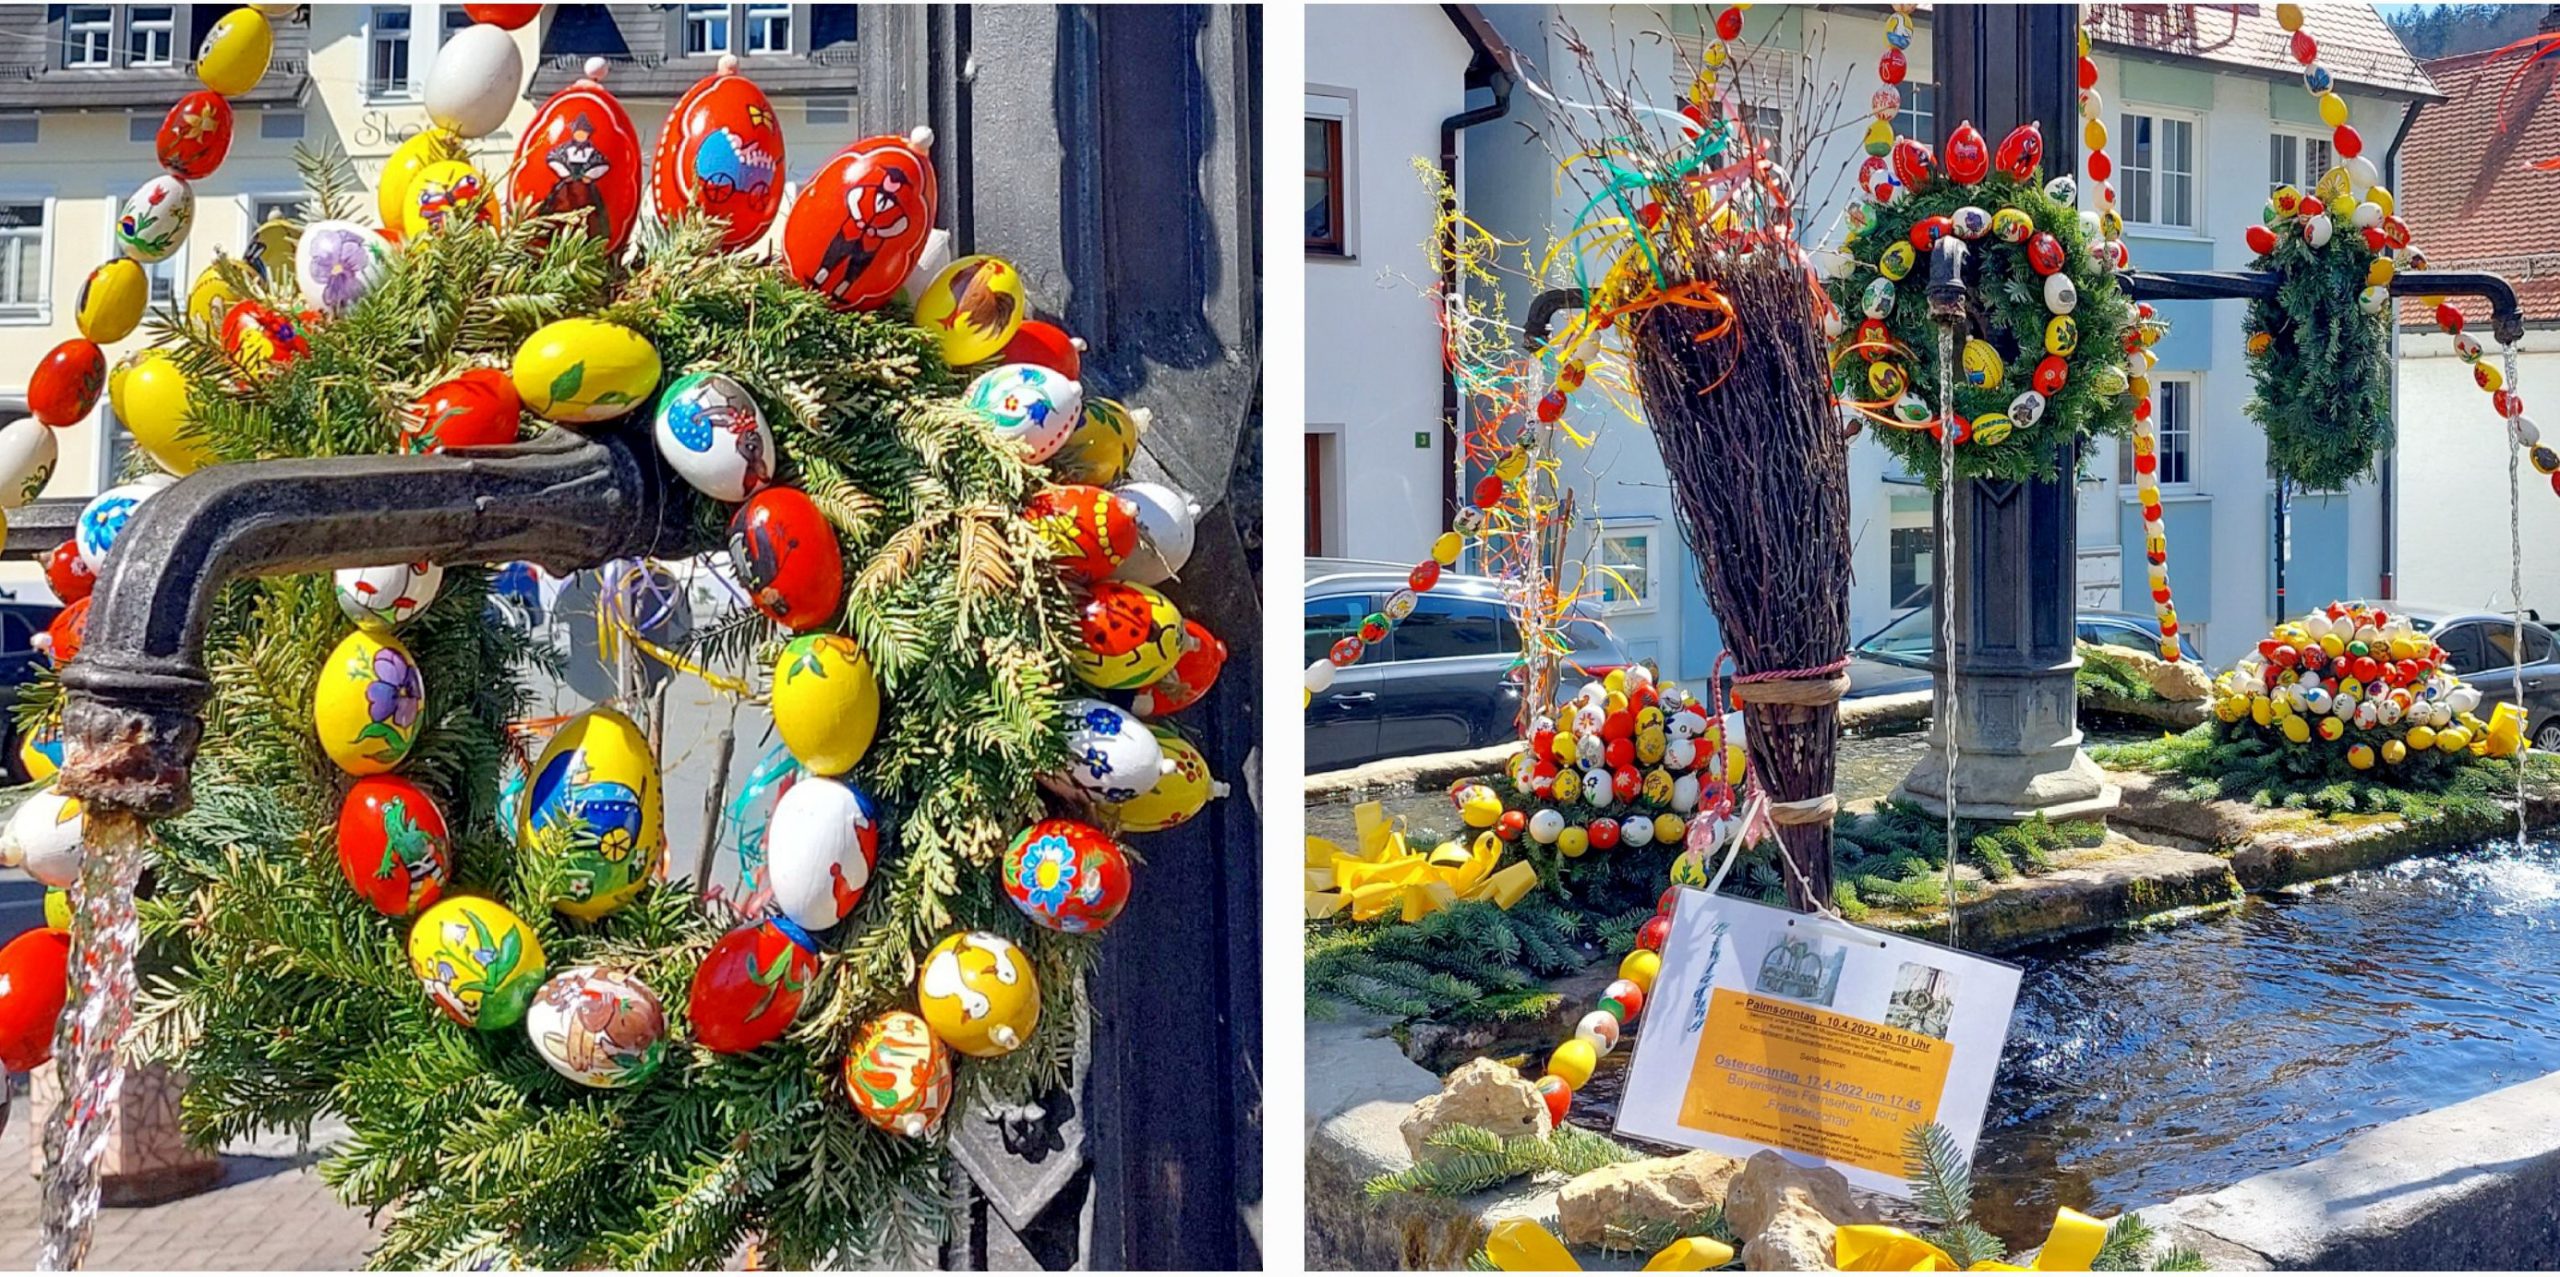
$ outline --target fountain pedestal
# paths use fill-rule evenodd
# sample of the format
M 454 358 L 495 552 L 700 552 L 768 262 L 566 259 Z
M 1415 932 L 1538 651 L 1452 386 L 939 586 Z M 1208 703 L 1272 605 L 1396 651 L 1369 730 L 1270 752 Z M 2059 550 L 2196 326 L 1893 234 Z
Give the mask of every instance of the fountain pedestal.
M 156 1205 L 207 1190 L 220 1180 L 223 1165 L 217 1153 L 189 1142 L 182 1131 L 179 1108 L 186 1078 L 161 1065 L 130 1065 L 126 1071 L 118 1107 L 111 1118 L 107 1147 L 99 1167 L 100 1201 L 106 1208 Z M 28 1102 L 30 1171 L 40 1177 L 47 1171 L 42 1126 L 58 1109 L 62 1093 L 55 1069 L 48 1064 L 32 1071 Z

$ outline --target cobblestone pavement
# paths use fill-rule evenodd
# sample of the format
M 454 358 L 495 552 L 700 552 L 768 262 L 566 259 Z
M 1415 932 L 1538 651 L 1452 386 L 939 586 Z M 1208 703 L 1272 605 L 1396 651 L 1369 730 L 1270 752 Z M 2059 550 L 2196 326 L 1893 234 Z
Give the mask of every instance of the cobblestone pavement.
M 359 1267 L 376 1236 L 360 1212 L 341 1206 L 287 1137 L 269 1137 L 236 1144 L 225 1151 L 222 1180 L 209 1191 L 158 1206 L 102 1210 L 86 1266 L 92 1270 L 344 1270 Z M 0 1269 L 34 1269 L 40 1253 L 41 1181 L 33 1171 L 28 1142 L 33 1126 L 23 1093 L 12 1102 L 7 1130 L 0 1134 Z M 314 1138 L 325 1141 L 336 1133 L 323 1128 Z

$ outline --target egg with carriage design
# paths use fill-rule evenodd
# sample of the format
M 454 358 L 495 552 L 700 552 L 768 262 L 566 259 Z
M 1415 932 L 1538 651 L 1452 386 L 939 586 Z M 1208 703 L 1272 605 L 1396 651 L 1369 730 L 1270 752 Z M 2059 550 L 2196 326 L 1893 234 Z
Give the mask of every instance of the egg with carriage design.
M 568 892 L 552 906 L 572 918 L 592 921 L 626 904 L 650 878 L 664 849 L 663 794 L 655 756 L 645 735 L 630 718 L 613 709 L 597 709 L 575 717 L 551 738 L 531 773 L 519 839 L 523 846 L 554 846 L 568 865 Z
M 652 170 L 655 207 L 662 222 L 690 212 L 702 214 L 722 228 L 721 249 L 734 252 L 750 247 L 770 228 L 780 207 L 785 183 L 785 141 L 775 109 L 761 89 L 738 71 L 735 58 L 723 57 L 717 71 L 689 88 L 671 111 L 661 133 Z

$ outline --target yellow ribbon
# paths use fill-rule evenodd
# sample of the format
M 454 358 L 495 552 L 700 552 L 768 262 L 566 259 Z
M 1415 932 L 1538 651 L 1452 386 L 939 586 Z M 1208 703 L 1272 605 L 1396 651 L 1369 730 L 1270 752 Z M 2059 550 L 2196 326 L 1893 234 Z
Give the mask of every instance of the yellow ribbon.
M 1565 1246 L 1540 1224 L 1528 1218 L 1509 1218 L 1496 1223 L 1487 1234 L 1486 1255 L 1499 1270 L 1528 1272 L 1583 1271 Z M 1678 1239 L 1655 1253 L 1642 1271 L 1704 1271 L 1723 1267 L 1735 1258 L 1731 1247 L 1713 1238 L 1698 1236 Z
M 716 672 L 644 638 L 619 601 L 647 580 L 648 562 L 628 568 L 618 580 L 602 581 L 595 606 L 599 658 L 609 667 L 618 667 L 621 644 L 627 643 L 673 671 L 691 674 L 717 690 L 738 698 L 752 697 L 754 687 L 740 679 Z
M 1490 901 L 1508 911 L 1536 885 L 1535 869 L 1523 860 L 1499 867 L 1503 849 L 1499 838 L 1489 831 L 1479 834 L 1472 849 L 1452 839 L 1426 854 L 1414 852 L 1406 844 L 1403 832 L 1384 818 L 1382 804 L 1372 801 L 1354 807 L 1359 849 L 1356 854 L 1327 839 L 1309 835 L 1304 868 L 1304 911 L 1310 921 L 1347 912 L 1354 921 L 1369 921 L 1397 911 L 1403 922 L 1416 922 L 1457 901 Z
M 1986 1260 L 1961 1269 L 1944 1250 L 1900 1228 L 1880 1225 L 1843 1225 L 1837 1231 L 1834 1244 L 1836 1264 L 1841 1271 L 1988 1272 L 2088 1272 L 2106 1240 L 2108 1224 L 2066 1207 L 2057 1209 L 2053 1225 L 2033 1264 L 2025 1266 Z

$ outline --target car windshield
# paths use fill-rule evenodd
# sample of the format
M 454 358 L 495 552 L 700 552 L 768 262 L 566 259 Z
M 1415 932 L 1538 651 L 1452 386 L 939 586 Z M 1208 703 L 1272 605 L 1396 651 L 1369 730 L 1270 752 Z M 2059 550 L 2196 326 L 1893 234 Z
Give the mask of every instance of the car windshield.
M 1922 606 L 1907 611 L 1853 647 L 1853 653 L 1874 657 L 1927 658 L 1934 652 L 1935 638 L 1931 625 L 1932 610 Z

